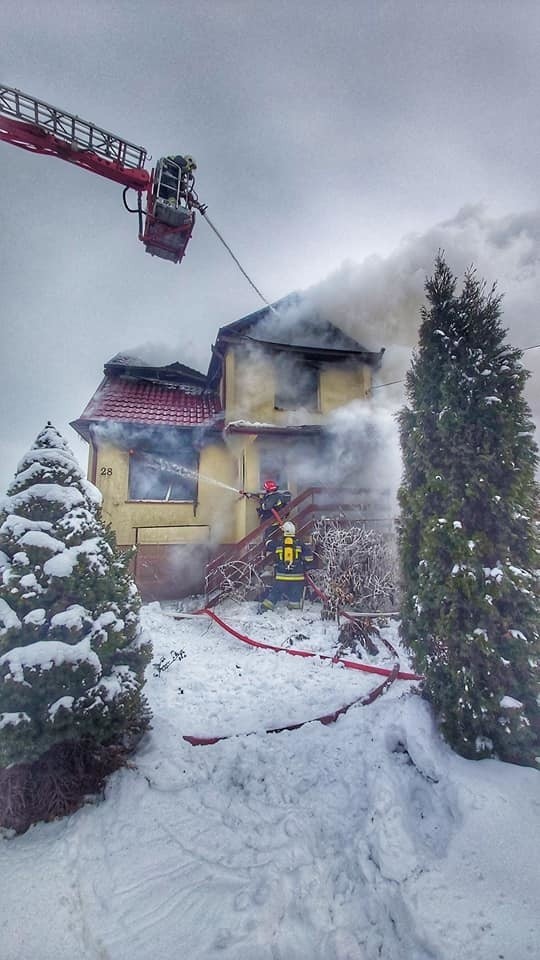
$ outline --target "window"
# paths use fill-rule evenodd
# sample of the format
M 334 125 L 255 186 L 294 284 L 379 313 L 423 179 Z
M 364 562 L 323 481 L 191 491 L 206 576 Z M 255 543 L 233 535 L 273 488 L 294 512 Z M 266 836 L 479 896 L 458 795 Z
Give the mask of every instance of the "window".
M 288 357 L 276 366 L 276 376 L 275 409 L 287 410 L 303 408 L 312 411 L 319 410 L 319 372 L 317 367 L 295 361 L 290 361 Z
M 187 448 L 180 452 L 164 453 L 157 451 L 152 452 L 140 450 L 130 451 L 129 478 L 129 500 L 174 501 L 193 501 L 197 499 L 197 455 L 195 450 Z

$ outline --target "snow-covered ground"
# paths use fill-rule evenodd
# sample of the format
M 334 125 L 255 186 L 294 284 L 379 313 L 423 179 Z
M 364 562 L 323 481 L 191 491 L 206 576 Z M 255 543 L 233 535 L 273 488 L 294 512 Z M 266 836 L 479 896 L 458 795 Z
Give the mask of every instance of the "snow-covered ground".
M 206 618 L 171 620 L 154 603 L 143 609 L 144 630 L 154 643 L 154 664 L 182 649 L 186 655 L 160 673 L 150 666 L 147 691 L 154 713 L 153 727 L 130 768 L 119 772 L 108 783 L 105 802 L 89 805 L 65 820 L 35 826 L 23 836 L 3 839 L 0 844 L 0 960 L 376 960 L 534 960 L 540 950 L 540 772 L 491 761 L 469 762 L 454 755 L 439 739 L 426 704 L 412 692 L 416 684 L 400 681 L 369 707 L 354 706 L 332 726 L 312 722 L 295 731 L 267 735 L 262 731 L 327 713 L 368 692 L 381 678 L 326 663 L 250 648 Z M 333 653 L 337 626 L 320 621 L 318 606 L 309 606 L 300 614 L 284 610 L 257 618 L 254 604 L 224 606 L 220 613 L 240 631 L 267 642 Z M 182 735 L 237 735 L 213 745 L 192 747 Z M 387 628 L 387 636 L 397 643 L 395 626 Z

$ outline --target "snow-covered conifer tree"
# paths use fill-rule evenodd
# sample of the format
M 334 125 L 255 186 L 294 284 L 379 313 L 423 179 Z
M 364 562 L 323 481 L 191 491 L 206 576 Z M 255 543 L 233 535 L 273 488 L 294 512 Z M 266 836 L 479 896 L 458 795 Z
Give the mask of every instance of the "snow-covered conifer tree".
M 129 558 L 118 551 L 113 538 L 100 519 L 100 492 L 86 480 L 66 442 L 49 423 L 19 465 L 0 510 L 0 767 L 37 759 L 55 744 L 84 741 L 92 745 L 129 745 L 148 724 L 148 710 L 141 692 L 144 670 L 150 651 L 140 643 L 138 613 L 140 599 L 128 571 Z
M 532 762 L 539 752 L 538 663 L 539 602 L 537 517 L 538 489 L 535 479 L 537 453 L 530 411 L 523 393 L 528 374 L 521 364 L 522 353 L 506 344 L 499 298 L 469 271 L 459 294 L 456 279 L 439 255 L 432 278 L 426 284 L 428 306 L 423 311 L 418 348 L 406 380 L 408 401 L 398 416 L 405 471 L 400 492 L 400 554 L 403 578 L 402 633 L 415 654 L 417 668 L 426 675 L 424 690 L 438 712 L 445 737 L 458 752 L 470 758 L 490 756 L 517 762 Z

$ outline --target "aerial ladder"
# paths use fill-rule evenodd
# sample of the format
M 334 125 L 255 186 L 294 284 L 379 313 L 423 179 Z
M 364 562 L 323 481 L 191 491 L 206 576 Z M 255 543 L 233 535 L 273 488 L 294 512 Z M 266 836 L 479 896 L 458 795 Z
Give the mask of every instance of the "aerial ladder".
M 196 164 L 190 156 L 162 157 L 153 169 L 148 170 L 145 165 L 150 158 L 145 148 L 133 144 L 89 122 L 12 88 L 0 85 L 0 139 L 34 153 L 57 157 L 124 186 L 123 203 L 129 212 L 139 214 L 139 237 L 149 254 L 177 263 L 182 260 L 195 223 L 195 210 L 204 213 L 206 208 L 200 203 L 194 189 Z M 136 191 L 137 196 L 136 207 L 129 207 L 127 200 L 128 190 Z

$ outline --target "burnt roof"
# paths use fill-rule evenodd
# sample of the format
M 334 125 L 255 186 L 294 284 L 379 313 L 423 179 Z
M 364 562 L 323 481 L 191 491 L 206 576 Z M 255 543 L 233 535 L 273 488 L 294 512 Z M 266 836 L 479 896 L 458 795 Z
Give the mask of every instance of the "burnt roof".
M 174 385 L 181 384 L 190 384 L 205 387 L 207 382 L 206 376 L 199 371 L 178 362 L 160 366 L 150 364 L 138 358 L 119 353 L 104 365 L 104 372 L 106 376 L 112 376 L 119 375 L 125 378 L 131 378 Z
M 322 316 L 303 294 L 295 292 L 272 304 L 220 328 L 218 332 L 208 372 L 208 381 L 211 385 L 219 379 L 222 360 L 220 346 L 232 342 L 244 341 L 256 343 L 267 350 L 293 352 L 304 355 L 315 361 L 355 358 L 371 366 L 379 366 L 384 350 L 377 352 L 369 351 L 353 338 Z

